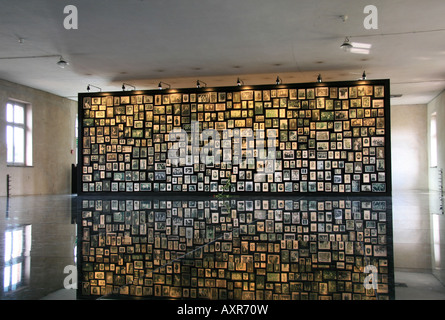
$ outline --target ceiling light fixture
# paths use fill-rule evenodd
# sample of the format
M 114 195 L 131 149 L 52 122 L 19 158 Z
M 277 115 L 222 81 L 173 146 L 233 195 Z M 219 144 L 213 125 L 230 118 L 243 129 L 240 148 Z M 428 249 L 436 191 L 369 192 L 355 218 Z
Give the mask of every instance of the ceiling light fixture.
M 163 88 L 162 84 L 164 84 L 168 86 L 170 90 L 171 87 L 170 84 L 163 82 L 159 82 L 158 87 L 159 90 L 162 90 Z
M 362 78 L 362 80 L 366 80 L 367 78 L 366 73 L 367 72 L 363 71 Z
M 353 47 L 348 37 L 346 37 L 344 41 L 340 47 L 346 52 L 350 52 L 350 51 Z
M 126 88 L 125 85 L 127 85 L 133 87 L 133 91 L 134 89 L 135 91 L 136 87 L 132 85 L 127 83 L 123 83 L 122 88 L 122 89 L 124 92 Z
M 197 81 L 197 88 L 201 88 L 201 81 L 204 85 L 205 88 L 207 85 L 205 82 L 198 80 Z
M 276 85 L 278 85 L 282 84 L 282 79 L 278 76 L 277 75 L 276 81 Z
M 102 89 L 96 86 L 89 84 L 88 83 L 87 89 L 88 93 L 90 91 L 90 87 L 93 87 L 99 89 L 101 92 L 102 90 Z
M 70 64 L 68 62 L 64 60 L 62 56 L 60 56 L 60 58 L 58 62 L 57 61 L 57 65 L 61 68 L 64 68 Z
M 356 54 L 360 54 L 369 55 L 373 44 L 356 42 L 351 42 L 351 47 L 349 51 L 352 53 Z
M 320 73 L 317 78 L 317 82 L 321 83 L 322 82 L 322 78 Z
M 244 83 L 239 77 L 237 80 L 237 86 L 245 85 L 244 84 Z

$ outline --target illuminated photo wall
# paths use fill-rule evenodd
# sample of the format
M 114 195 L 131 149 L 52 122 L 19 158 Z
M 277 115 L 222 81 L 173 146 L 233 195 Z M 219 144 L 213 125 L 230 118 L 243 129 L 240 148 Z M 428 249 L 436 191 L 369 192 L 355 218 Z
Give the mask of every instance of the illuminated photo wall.
M 295 84 L 268 86 L 241 86 L 233 87 L 87 93 L 79 94 L 79 151 L 78 190 L 79 194 L 130 193 L 181 193 L 185 192 L 208 193 L 269 193 L 340 194 L 341 193 L 391 195 L 389 109 L 389 80 Z

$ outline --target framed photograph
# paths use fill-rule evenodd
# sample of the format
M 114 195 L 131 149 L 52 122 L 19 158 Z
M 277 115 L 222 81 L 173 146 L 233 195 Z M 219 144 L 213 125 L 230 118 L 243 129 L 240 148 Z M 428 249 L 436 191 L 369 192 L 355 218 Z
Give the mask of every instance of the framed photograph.
M 349 91 L 349 88 L 345 87 L 341 87 L 343 88 L 339 88 L 339 99 L 348 99 L 349 95 L 348 96 Z
M 372 100 L 372 107 L 375 108 L 383 108 L 384 106 L 384 100 L 382 99 L 376 99 Z
M 307 88 L 306 91 L 306 99 L 310 100 L 315 99 L 315 89 L 313 88 Z
M 375 86 L 374 89 L 374 96 L 377 98 L 383 98 L 384 96 L 384 86 Z
M 328 97 L 329 95 L 329 88 L 327 87 L 316 87 L 316 97 Z
M 277 93 L 276 97 L 281 98 L 287 98 L 289 96 L 289 92 L 288 89 L 279 89 L 275 92 Z
M 278 118 L 279 114 L 279 110 L 277 109 L 266 109 L 265 112 L 265 117 L 268 118 Z

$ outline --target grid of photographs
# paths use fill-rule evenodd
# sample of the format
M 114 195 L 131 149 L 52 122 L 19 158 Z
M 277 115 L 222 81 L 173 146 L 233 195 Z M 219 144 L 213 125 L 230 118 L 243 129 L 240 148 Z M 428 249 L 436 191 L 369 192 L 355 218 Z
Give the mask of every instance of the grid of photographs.
M 79 94 L 80 129 L 79 134 L 79 193 L 148 192 L 194 192 L 217 193 L 224 191 L 231 193 L 265 192 L 270 193 L 328 193 L 390 194 L 389 102 L 389 80 L 375 80 L 374 81 L 268 86 L 175 90 L 85 94 Z
M 79 203 L 78 298 L 89 299 L 112 295 L 129 298 L 163 299 L 168 298 L 180 299 L 245 300 L 344 300 L 394 299 L 394 281 L 392 248 L 391 199 L 305 199 L 266 199 L 186 200 L 122 199 L 84 199 Z M 370 266 L 375 269 L 375 280 L 365 282 L 371 273 L 365 269 Z M 366 283 L 377 286 L 365 287 Z

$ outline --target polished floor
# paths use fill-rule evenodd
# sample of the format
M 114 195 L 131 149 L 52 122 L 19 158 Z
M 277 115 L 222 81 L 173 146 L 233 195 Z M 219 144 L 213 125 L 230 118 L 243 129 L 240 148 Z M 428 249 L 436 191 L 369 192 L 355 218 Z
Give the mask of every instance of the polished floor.
M 0 293 L 0 299 L 5 300 L 73 300 L 79 298 L 79 292 L 71 288 L 76 284 L 77 268 L 79 256 L 76 245 L 78 236 L 78 215 L 84 213 L 79 206 L 79 198 L 71 195 L 55 195 L 53 196 L 33 196 L 0 198 L 1 215 L 0 220 L 0 252 L 4 258 L 0 260 L 0 273 L 3 289 Z M 392 234 L 393 268 L 393 283 L 396 300 L 445 300 L 445 273 L 444 269 L 445 255 L 445 217 L 437 193 L 413 191 L 411 192 L 395 192 L 392 198 Z M 99 292 L 94 298 L 107 297 Z M 284 286 L 278 290 L 286 290 Z M 107 221 L 97 221 L 102 224 Z M 246 227 L 246 233 L 251 230 Z M 186 233 L 185 237 L 191 238 Z

